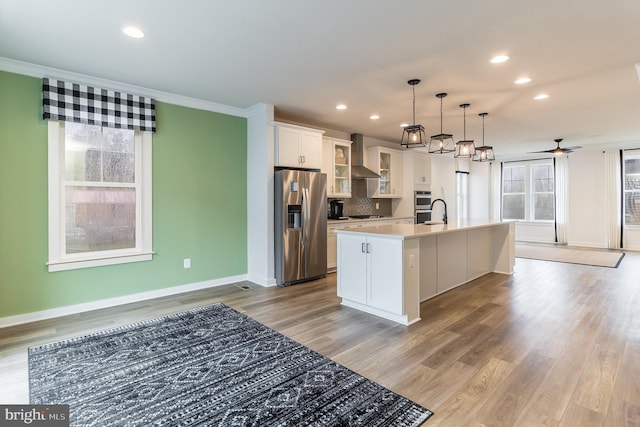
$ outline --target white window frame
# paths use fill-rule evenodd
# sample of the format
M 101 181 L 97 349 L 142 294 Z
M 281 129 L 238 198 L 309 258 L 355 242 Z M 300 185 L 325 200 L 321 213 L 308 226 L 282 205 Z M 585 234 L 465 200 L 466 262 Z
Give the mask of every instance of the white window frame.
M 136 191 L 136 246 L 132 248 L 114 250 L 86 252 L 66 254 L 65 221 L 65 140 L 64 121 L 48 120 L 48 154 L 49 242 L 49 250 L 48 271 L 52 272 L 151 260 L 153 255 L 152 246 L 152 133 L 148 132 L 135 131 L 135 149 L 136 167 L 135 171 Z
M 631 149 L 629 150 L 623 150 L 621 166 L 622 178 L 623 183 L 622 186 L 622 194 L 623 192 L 622 201 L 622 224 L 625 229 L 640 230 L 640 224 L 628 224 L 626 221 L 626 207 L 627 193 L 632 192 L 638 192 L 633 190 L 626 190 L 626 176 L 625 161 L 627 157 L 632 158 L 638 158 L 640 155 L 640 149 Z
M 457 218 L 463 220 L 468 219 L 469 215 L 469 172 L 461 171 L 456 171 L 457 200 Z
M 534 219 L 535 213 L 535 194 L 547 194 L 550 192 L 534 192 L 533 167 L 541 165 L 551 165 L 554 176 L 554 187 L 555 185 L 555 169 L 553 166 L 553 159 L 544 160 L 540 160 L 516 162 L 510 162 L 504 165 L 504 167 L 525 167 L 524 178 L 524 193 L 506 193 L 509 194 L 524 194 L 525 198 L 525 219 L 505 219 L 503 215 L 504 197 L 504 174 L 500 183 L 501 207 L 500 215 L 503 220 L 511 220 L 524 223 L 551 224 L 555 222 L 555 218 L 550 220 L 540 220 Z M 554 210 L 554 218 L 555 216 L 555 208 Z

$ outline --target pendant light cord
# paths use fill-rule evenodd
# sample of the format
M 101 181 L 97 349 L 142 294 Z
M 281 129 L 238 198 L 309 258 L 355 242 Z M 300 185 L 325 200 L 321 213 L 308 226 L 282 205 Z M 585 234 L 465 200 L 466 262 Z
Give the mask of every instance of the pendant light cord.
M 468 107 L 464 107 L 463 110 L 463 140 L 467 141 L 466 140 L 466 108 Z
M 441 103 L 440 110 L 440 123 L 441 127 L 440 134 L 444 133 L 443 132 L 442 130 L 443 128 L 443 100 L 441 96 L 440 98 Z
M 413 93 L 413 125 L 415 126 L 416 121 L 415 118 L 415 85 L 412 85 Z

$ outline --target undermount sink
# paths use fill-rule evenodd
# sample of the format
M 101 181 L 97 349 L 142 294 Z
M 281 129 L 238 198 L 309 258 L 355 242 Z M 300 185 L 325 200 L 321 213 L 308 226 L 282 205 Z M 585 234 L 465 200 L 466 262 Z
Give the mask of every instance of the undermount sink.
M 443 221 L 426 221 L 422 223 L 425 225 L 432 225 L 443 224 Z
M 349 218 L 360 219 L 369 219 L 382 218 L 385 216 L 381 215 L 350 215 Z

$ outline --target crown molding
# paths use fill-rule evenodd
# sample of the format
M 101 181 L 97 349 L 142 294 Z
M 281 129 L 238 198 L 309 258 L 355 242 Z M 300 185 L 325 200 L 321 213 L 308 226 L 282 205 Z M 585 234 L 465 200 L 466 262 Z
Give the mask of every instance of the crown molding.
M 245 109 L 180 95 L 161 91 L 106 79 L 99 78 L 69 71 L 11 59 L 4 57 L 0 57 L 0 70 L 38 78 L 46 77 L 67 80 L 99 87 L 124 91 L 138 95 L 152 98 L 158 101 L 181 106 L 246 118 L 255 113 L 256 105 Z

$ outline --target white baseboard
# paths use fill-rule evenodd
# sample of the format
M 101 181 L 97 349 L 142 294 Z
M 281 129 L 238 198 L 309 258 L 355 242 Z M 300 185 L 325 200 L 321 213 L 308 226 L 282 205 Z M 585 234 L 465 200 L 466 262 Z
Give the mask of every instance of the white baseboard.
M 258 276 L 251 274 L 249 274 L 246 280 L 250 281 L 250 282 L 258 284 L 264 287 L 269 287 L 276 286 L 277 284 L 276 280 L 273 278 L 269 278 Z
M 248 280 L 247 275 L 238 275 L 218 279 L 177 286 L 168 288 L 117 297 L 85 303 L 61 307 L 34 312 L 0 318 L 0 327 L 5 327 L 58 317 L 105 308 L 162 297 L 184 293 L 192 291 L 215 287 Z

